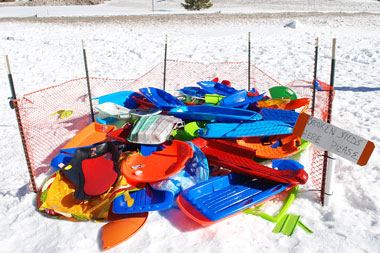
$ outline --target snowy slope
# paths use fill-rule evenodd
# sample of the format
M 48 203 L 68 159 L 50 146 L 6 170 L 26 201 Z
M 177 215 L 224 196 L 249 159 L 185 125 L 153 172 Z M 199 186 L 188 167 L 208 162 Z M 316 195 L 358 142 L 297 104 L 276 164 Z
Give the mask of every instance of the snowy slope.
M 72 79 L 84 76 L 81 41 L 86 40 L 90 75 L 94 77 L 129 79 L 136 78 L 163 60 L 164 34 L 169 36 L 169 58 L 188 61 L 221 62 L 245 61 L 247 57 L 247 33 L 252 32 L 252 51 L 255 64 L 282 83 L 298 79 L 312 80 L 313 71 L 314 40 L 318 35 L 320 42 L 319 78 L 328 82 L 330 71 L 331 39 L 337 37 L 336 94 L 333 112 L 333 124 L 371 140 L 379 147 L 380 139 L 378 128 L 380 124 L 380 110 L 376 100 L 380 95 L 379 71 L 380 67 L 380 35 L 377 31 L 380 20 L 380 15 L 361 14 L 257 15 L 234 15 L 223 16 L 173 16 L 162 18 L 151 16 L 130 18 L 69 20 L 65 19 L 25 21 L 21 20 L 0 20 L 0 55 L 9 55 L 18 96 Z M 360 167 L 338 157 L 335 177 L 336 183 L 333 201 L 329 207 L 322 207 L 315 201 L 315 193 L 302 188 L 289 212 L 302 215 L 302 221 L 315 232 L 311 236 L 298 228 L 291 238 L 271 233 L 274 225 L 254 216 L 239 215 L 207 228 L 203 228 L 192 222 L 178 209 L 151 213 L 146 225 L 133 237 L 110 252 L 256 252 L 378 252 L 380 248 L 379 202 L 380 156 L 377 147 L 367 166 Z M 14 113 L 8 106 L 9 88 L 5 68 L 0 67 L 1 96 L 0 153 L 0 238 L 1 252 L 100 252 L 100 229 L 103 224 L 89 222 L 77 223 L 53 220 L 42 216 L 35 209 L 35 194 L 27 191 L 28 176 Z M 269 211 L 275 212 L 282 202 L 276 198 L 269 206 Z M 329 1 L 331 11 L 340 11 L 341 2 Z M 238 11 L 245 8 L 245 1 L 233 1 Z M 294 20 L 298 23 L 296 29 L 284 28 L 284 25 Z M 287 9 L 295 3 L 282 1 L 280 8 Z M 78 13 L 90 12 L 92 7 L 78 7 Z M 17 7 L 13 12 L 22 17 L 23 8 Z M 374 1 L 362 1 L 357 5 L 378 4 Z M 138 11 L 139 7 L 135 6 L 129 12 Z M 117 2 L 105 3 L 116 6 Z M 228 1 L 219 1 L 227 6 Z M 5 7 L 0 7 L 1 16 Z

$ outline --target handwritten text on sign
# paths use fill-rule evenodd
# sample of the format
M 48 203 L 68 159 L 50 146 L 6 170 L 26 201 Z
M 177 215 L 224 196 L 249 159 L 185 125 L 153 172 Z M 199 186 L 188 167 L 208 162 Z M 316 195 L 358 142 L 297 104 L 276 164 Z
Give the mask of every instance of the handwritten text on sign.
M 367 162 L 374 148 L 374 144 L 371 142 L 363 138 L 349 132 L 304 113 L 301 113 L 295 126 L 293 133 L 301 138 L 314 144 L 325 150 L 330 151 L 346 159 L 364 166 Z

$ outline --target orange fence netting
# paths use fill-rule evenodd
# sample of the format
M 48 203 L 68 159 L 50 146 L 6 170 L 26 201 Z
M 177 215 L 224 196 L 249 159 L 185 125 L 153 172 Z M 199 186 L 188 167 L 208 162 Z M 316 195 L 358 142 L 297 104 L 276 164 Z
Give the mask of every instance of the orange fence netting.
M 91 120 L 87 90 L 87 83 L 85 78 L 80 78 L 24 95 L 18 102 L 21 122 L 23 126 L 26 140 L 26 146 L 29 154 L 32 170 L 35 178 L 49 171 L 51 159 L 55 157 L 63 146 L 79 131 L 89 124 Z M 166 66 L 166 90 L 173 91 L 186 86 L 197 86 L 196 82 L 204 80 L 210 80 L 216 77 L 229 80 L 235 89 L 246 89 L 248 85 L 248 66 L 247 62 L 227 63 L 212 63 L 208 64 L 168 60 Z M 91 92 L 93 98 L 115 92 L 125 90 L 137 91 L 143 87 L 155 87 L 162 88 L 164 63 L 161 63 L 136 80 L 119 80 L 95 78 L 90 78 Z M 308 172 L 314 189 L 321 190 L 323 162 L 323 151 L 314 149 L 309 152 L 305 168 Z M 251 86 L 261 93 L 274 86 L 283 85 L 252 64 L 251 69 Z M 317 91 L 316 98 L 315 117 L 325 120 L 327 116 L 328 98 L 328 91 Z M 297 92 L 298 97 L 312 98 L 313 87 L 311 82 L 298 80 L 285 85 Z M 51 115 L 61 110 L 70 110 L 74 112 L 69 118 L 61 118 L 59 114 Z M 97 105 L 96 101 L 93 106 Z

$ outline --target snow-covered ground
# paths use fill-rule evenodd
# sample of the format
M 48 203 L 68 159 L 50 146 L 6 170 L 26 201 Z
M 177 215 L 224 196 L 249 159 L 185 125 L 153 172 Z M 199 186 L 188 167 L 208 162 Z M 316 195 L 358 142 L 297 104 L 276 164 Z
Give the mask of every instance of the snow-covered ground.
M 291 238 L 271 233 L 274 225 L 259 218 L 242 214 L 206 228 L 201 227 L 191 221 L 178 209 L 150 213 L 147 223 L 135 236 L 111 251 L 120 252 L 291 252 L 380 252 L 379 200 L 380 160 L 379 152 L 380 136 L 378 129 L 380 122 L 380 110 L 376 100 L 380 95 L 380 35 L 378 31 L 380 14 L 360 13 L 379 10 L 380 1 L 283 1 L 258 1 L 253 4 L 241 1 L 215 1 L 214 7 L 206 12 L 216 12 L 222 9 L 222 14 L 200 15 L 163 15 L 103 18 L 8 19 L 0 19 L 0 55 L 9 55 L 17 93 L 19 97 L 26 93 L 84 76 L 81 40 L 86 42 L 90 76 L 119 79 L 133 79 L 141 75 L 163 60 L 165 34 L 169 37 L 168 58 L 199 62 L 226 62 L 247 61 L 247 34 L 251 32 L 253 63 L 283 84 L 298 79 L 312 80 L 315 37 L 320 37 L 319 79 L 329 82 L 332 38 L 337 38 L 336 91 L 333 112 L 333 121 L 335 125 L 373 141 L 377 146 L 367 166 L 360 167 L 338 157 L 335 177 L 336 181 L 332 204 L 323 208 L 315 201 L 315 192 L 309 192 L 302 188 L 289 212 L 302 215 L 302 221 L 315 232 L 310 235 L 298 228 Z M 1 100 L 0 149 L 0 234 L 1 252 L 100 252 L 100 229 L 103 224 L 88 222 L 77 223 L 48 219 L 35 210 L 36 194 L 28 192 L 27 184 L 29 179 L 14 113 L 9 107 L 7 99 L 10 95 L 5 67 L 0 67 Z M 151 13 L 151 1 L 138 5 L 136 0 L 105 2 L 103 12 L 96 6 L 60 7 L 0 7 L 0 17 L 18 17 L 29 16 L 39 9 L 46 12 L 37 16 L 62 16 L 94 14 L 114 15 L 121 13 L 109 11 L 108 6 L 121 12 L 128 8 L 123 14 Z M 238 14 L 248 9 L 252 12 L 314 11 L 355 12 L 350 14 L 312 13 Z M 157 2 L 155 7 L 166 14 L 181 13 L 181 7 L 169 7 L 180 1 Z M 268 205 L 273 212 L 282 204 L 277 198 Z M 296 21 L 296 29 L 283 27 L 291 21 Z M 224 15 L 228 10 L 234 10 L 234 14 Z M 221 78 L 228 79 L 228 73 Z
M 23 2 L 5 3 L 0 3 L 4 7 L 0 9 L 0 17 L 28 17 L 33 16 L 44 17 L 77 16 L 103 16 L 153 14 L 157 15 L 164 14 L 194 14 L 194 12 L 189 12 L 182 8 L 180 4 L 185 1 L 181 0 L 168 0 L 164 1 L 156 0 L 153 1 L 149 0 L 140 1 L 132 0 L 113 0 L 111 1 L 105 1 L 103 4 L 88 6 L 85 9 L 81 6 L 27 6 L 21 7 L 17 5 Z M 203 13 L 261 13 L 265 12 L 269 13 L 290 12 L 347 12 L 354 13 L 361 12 L 380 13 L 380 5 L 379 1 L 373 0 L 298 0 L 293 1 L 285 0 L 225 0 L 212 0 L 213 7 L 209 9 L 200 11 Z M 61 4 L 66 0 L 36 0 L 36 2 L 55 2 Z

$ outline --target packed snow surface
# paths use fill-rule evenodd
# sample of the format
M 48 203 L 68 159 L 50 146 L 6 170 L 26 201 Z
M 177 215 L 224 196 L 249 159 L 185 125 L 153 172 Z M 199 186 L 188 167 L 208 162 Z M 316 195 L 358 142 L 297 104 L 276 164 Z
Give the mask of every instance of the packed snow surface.
M 18 98 L 30 92 L 85 76 L 83 64 L 81 40 L 86 42 L 90 76 L 117 79 L 135 79 L 163 60 L 165 35 L 168 35 L 168 59 L 201 62 L 238 62 L 247 60 L 247 36 L 250 31 L 253 63 L 284 85 L 296 79 L 312 80 L 315 38 L 319 36 L 320 46 L 318 68 L 318 78 L 326 82 L 330 80 L 332 38 L 337 38 L 335 85 L 336 93 L 333 108 L 333 124 L 372 141 L 377 145 L 368 164 L 363 168 L 341 158 L 337 158 L 334 192 L 330 206 L 322 207 L 317 201 L 311 185 L 301 186 L 300 191 L 289 212 L 303 216 L 301 221 L 313 230 L 314 234 L 307 234 L 298 227 L 292 237 L 271 233 L 275 225 L 257 217 L 241 214 L 209 227 L 201 227 L 188 218 L 177 208 L 150 213 L 146 225 L 134 236 L 109 252 L 357 252 L 380 252 L 380 200 L 380 158 L 378 149 L 380 142 L 380 108 L 377 103 L 380 96 L 380 34 L 378 30 L 380 19 L 378 1 L 215 1 L 214 7 L 201 14 L 183 15 L 161 15 L 187 13 L 174 1 L 156 2 L 154 15 L 125 15 L 130 14 L 152 14 L 150 0 L 143 4 L 138 1 L 119 1 L 115 0 L 98 6 L 25 7 L 8 5 L 0 8 L 0 55 L 8 55 Z M 28 174 L 14 112 L 9 108 L 8 99 L 10 95 L 6 67 L 0 67 L 1 96 L 0 153 L 0 239 L 2 252 L 99 252 L 101 248 L 100 232 L 102 223 L 60 221 L 44 217 L 36 209 L 36 195 L 28 190 Z M 282 195 L 267 204 L 268 212 L 276 213 L 286 195 Z M 87 16 L 92 14 L 100 17 L 80 17 L 72 18 L 56 16 Z M 8 18 L 34 16 L 26 19 L 10 19 Z M 228 79 L 228 73 L 224 74 L 223 79 Z M 295 26 L 287 27 L 293 21 Z M 101 17 L 122 15 L 127 16 Z

